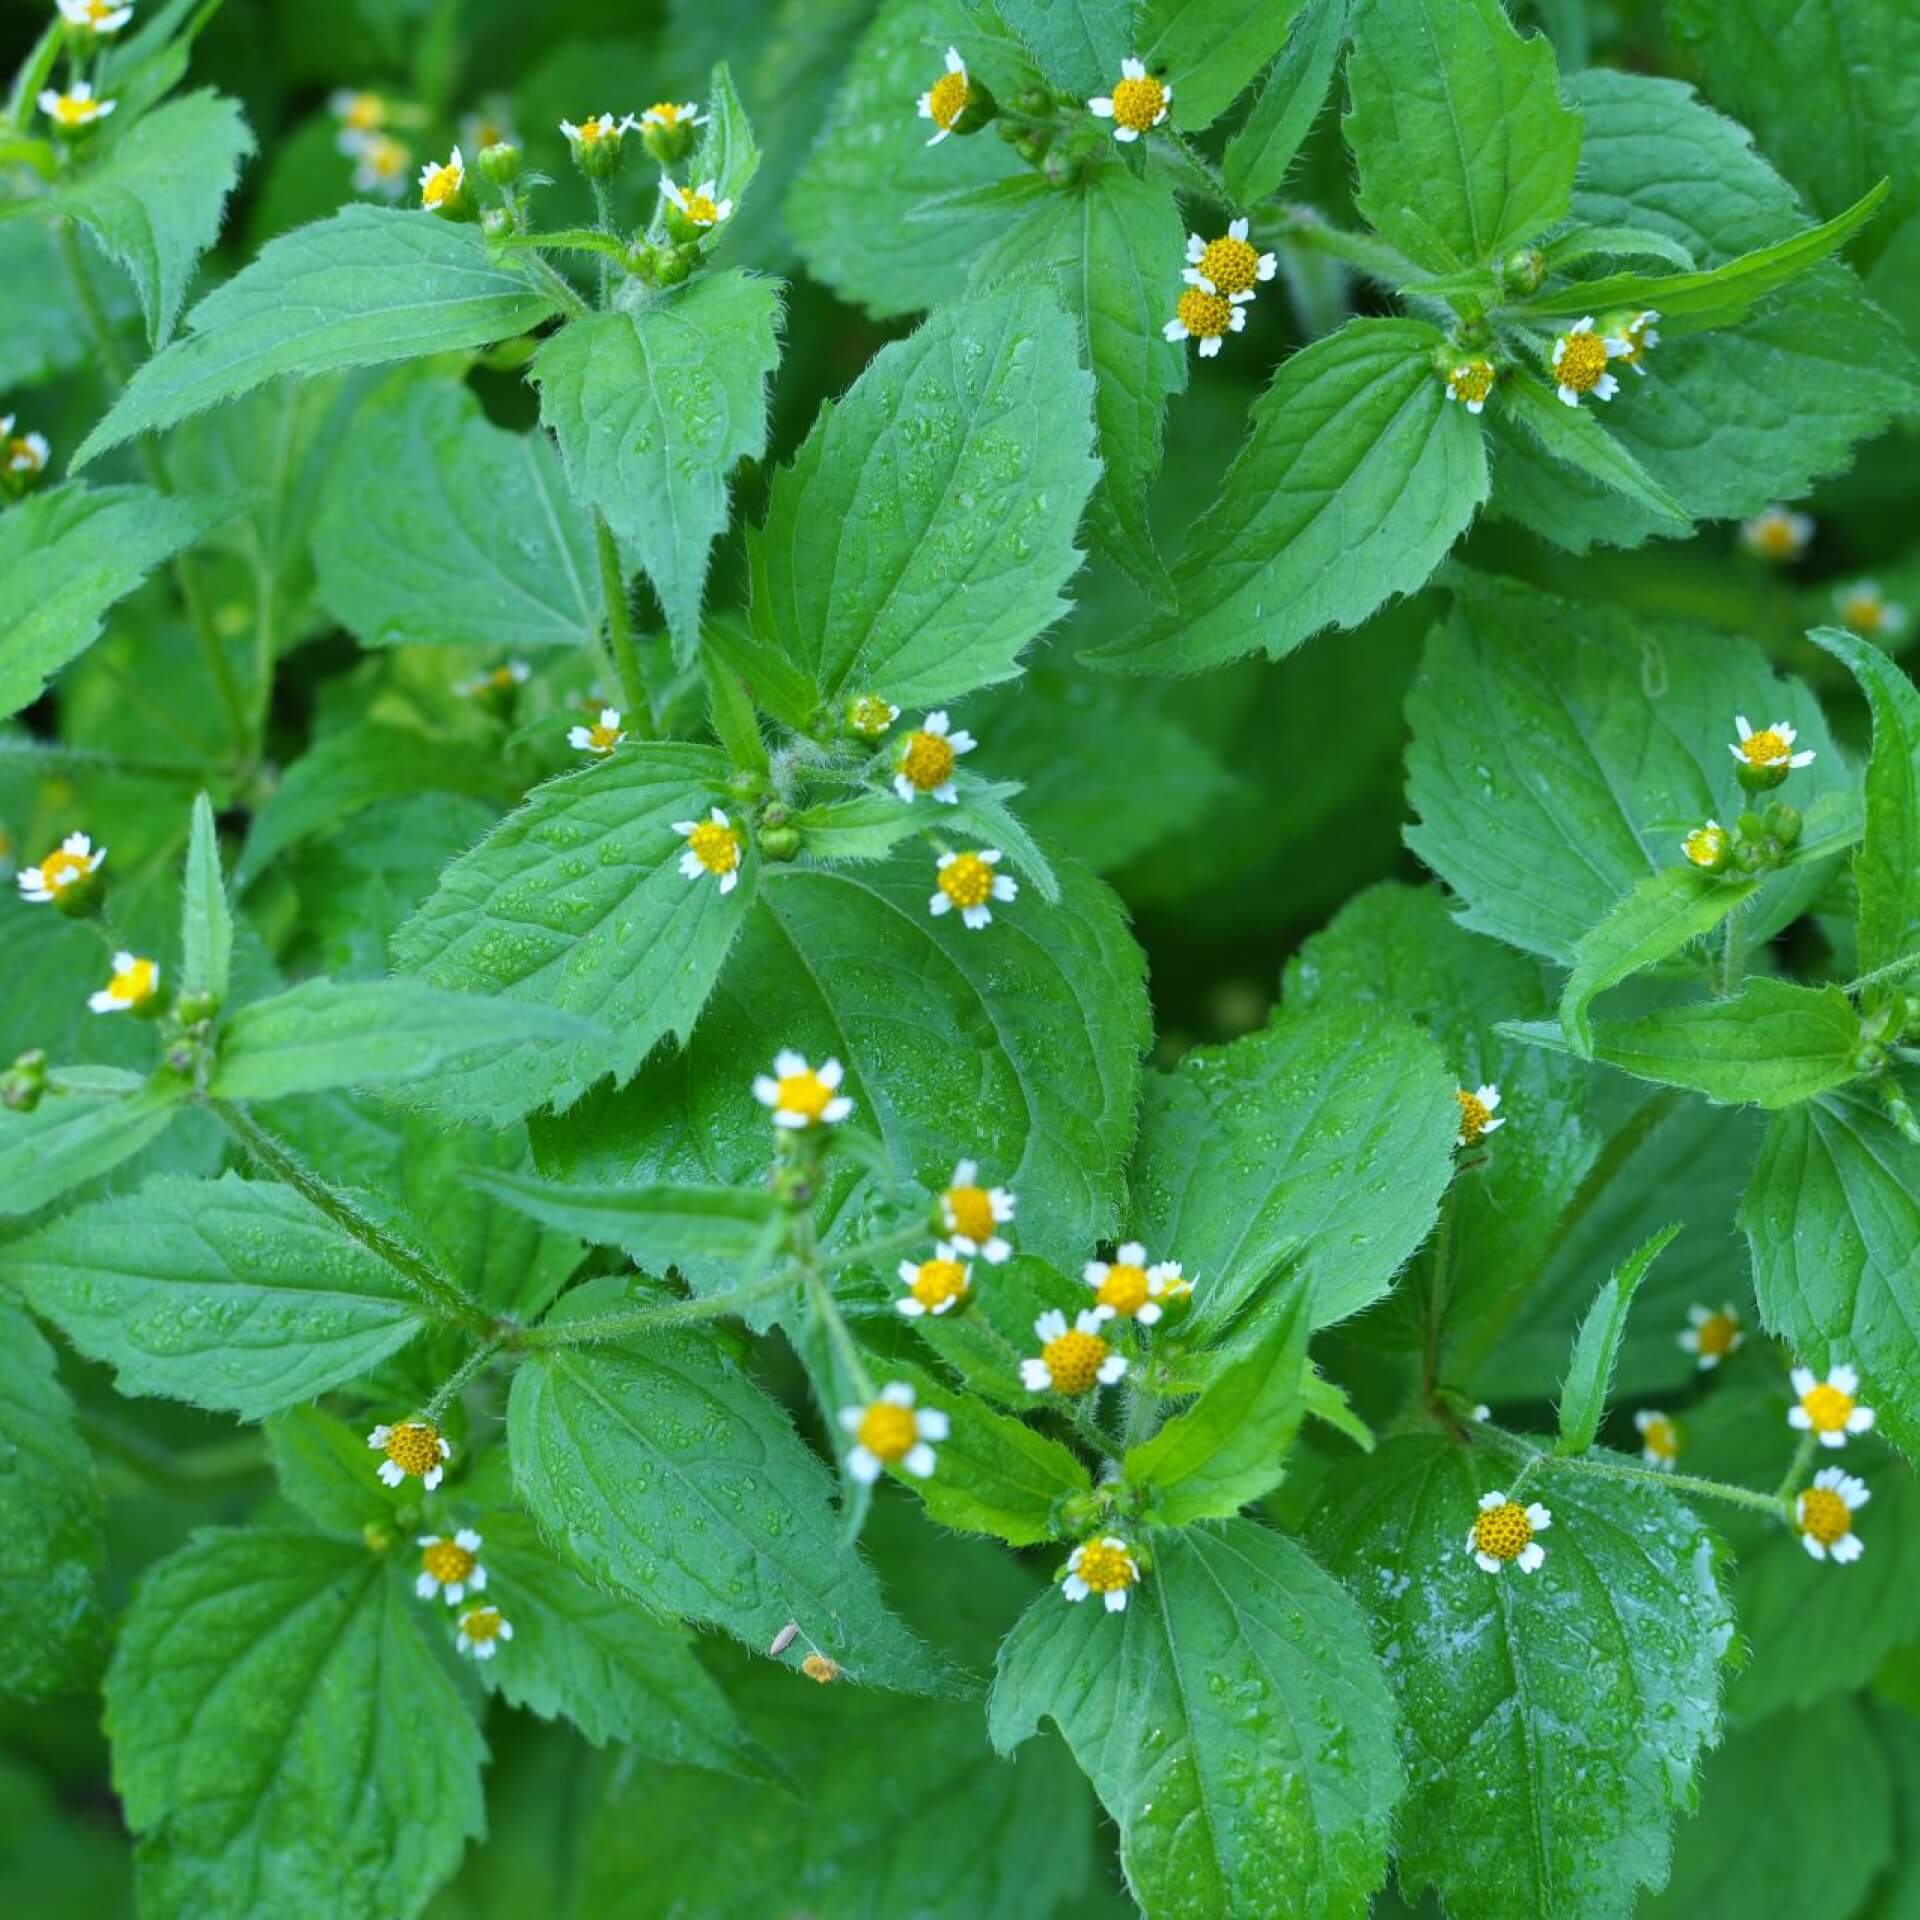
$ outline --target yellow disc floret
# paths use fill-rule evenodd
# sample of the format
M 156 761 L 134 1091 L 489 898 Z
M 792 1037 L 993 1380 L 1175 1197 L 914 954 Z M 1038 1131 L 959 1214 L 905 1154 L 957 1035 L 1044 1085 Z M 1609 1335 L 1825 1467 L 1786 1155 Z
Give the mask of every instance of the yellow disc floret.
M 1118 1317 L 1133 1317 L 1150 1299 L 1148 1276 L 1144 1268 L 1135 1264 L 1122 1262 L 1110 1265 L 1096 1292 L 1096 1305 L 1110 1309 Z
M 716 875 L 727 875 L 739 866 L 741 858 L 741 845 L 738 833 L 732 828 L 709 819 L 696 825 L 688 837 L 688 849 L 706 871 Z
M 1196 339 L 1221 338 L 1232 329 L 1233 306 L 1224 294 L 1210 294 L 1197 287 L 1190 287 L 1180 295 L 1176 308 L 1177 319 L 1188 335 Z
M 1167 92 L 1162 82 L 1150 74 L 1123 78 L 1114 88 L 1112 95 L 1113 119 L 1120 126 L 1142 134 L 1157 124 L 1164 113 L 1167 101 Z
M 1703 1318 L 1695 1328 L 1697 1353 L 1704 1359 L 1721 1360 L 1741 1343 L 1742 1331 L 1737 1317 L 1724 1311 L 1716 1311 Z
M 856 697 L 848 706 L 847 715 L 848 724 L 855 733 L 872 738 L 885 733 L 897 716 L 898 709 L 879 695 L 867 694 Z
M 928 93 L 928 116 L 941 131 L 950 133 L 967 104 L 969 93 L 967 74 L 963 70 L 945 72 Z
M 1830 1549 L 1851 1532 L 1851 1511 L 1839 1492 L 1816 1485 L 1805 1490 L 1798 1498 L 1797 1517 L 1801 1531 Z
M 1607 371 L 1608 351 L 1604 338 L 1591 331 L 1569 333 L 1561 337 L 1557 360 L 1553 370 L 1560 385 L 1578 393 L 1590 392 L 1596 388 Z
M 1853 1396 L 1830 1384 L 1820 1383 L 1803 1395 L 1800 1403 L 1807 1414 L 1811 1432 L 1819 1433 L 1845 1433 L 1855 1404 Z
M 464 187 L 464 167 L 456 150 L 453 160 L 445 164 L 430 164 L 425 171 L 421 186 L 422 206 L 430 210 L 450 205 L 458 199 Z
M 1492 1117 L 1488 1104 L 1478 1093 L 1464 1089 L 1457 1089 L 1455 1096 L 1460 1109 L 1459 1136 L 1462 1144 L 1470 1146 L 1476 1144 L 1489 1129 Z
M 716 202 L 708 193 L 696 188 L 686 192 L 680 209 L 687 220 L 696 225 L 710 226 L 716 224 L 722 216 Z
M 1769 727 L 1752 733 L 1738 745 L 1739 754 L 1751 765 L 1764 768 L 1779 765 L 1790 760 L 1792 755 L 1792 744 L 1781 732 Z
M 502 1637 L 504 1619 L 499 1607 L 487 1606 L 473 1609 L 461 1616 L 458 1628 L 466 1640 L 476 1646 L 485 1645 Z
M 440 1432 L 434 1424 L 423 1421 L 402 1421 L 391 1426 L 384 1444 L 386 1456 L 406 1477 L 423 1477 L 440 1465 L 443 1458 Z
M 976 853 L 961 853 L 939 870 L 937 884 L 956 909 L 962 910 L 984 906 L 993 895 L 994 876 L 992 867 Z
M 1475 357 L 1455 364 L 1446 375 L 1448 388 L 1451 396 L 1476 412 L 1483 406 L 1495 383 L 1496 370 L 1492 362 L 1483 357 Z
M 857 1442 L 884 1464 L 896 1465 L 913 1449 L 919 1437 L 914 1407 L 879 1399 L 866 1408 L 857 1431 Z
M 48 892 L 57 894 L 62 888 L 86 879 L 94 869 L 87 856 L 70 853 L 62 846 L 45 855 L 40 866 L 44 886 Z
M 956 1304 L 965 1299 L 969 1290 L 968 1269 L 960 1260 L 936 1256 L 920 1263 L 910 1287 L 911 1296 L 929 1313 L 938 1313 L 950 1303 Z
M 1111 1349 L 1105 1338 L 1073 1328 L 1049 1341 L 1043 1347 L 1041 1357 L 1055 1390 L 1070 1395 L 1086 1393 L 1093 1388 Z
M 950 1230 L 980 1246 L 995 1237 L 997 1224 L 989 1192 L 976 1185 L 949 1187 L 943 1195 L 946 1219 Z
M 1711 872 L 1725 865 L 1730 851 L 1728 831 L 1711 821 L 1688 832 L 1682 843 L 1685 856 L 1695 866 Z
M 946 735 L 923 730 L 915 730 L 906 737 L 900 757 L 900 772 L 916 790 L 927 794 L 943 786 L 952 778 L 956 757 L 955 749 Z
M 1137 1564 L 1126 1550 L 1102 1539 L 1085 1543 L 1079 1554 L 1074 1570 L 1086 1587 L 1097 1594 L 1123 1590 L 1135 1584 L 1139 1578 Z
M 1482 1509 L 1475 1517 L 1473 1532 L 1476 1550 L 1502 1562 L 1515 1561 L 1531 1542 L 1534 1533 L 1526 1509 L 1519 1503 L 1509 1500 L 1500 1505 Z
M 816 1072 L 808 1069 L 779 1077 L 777 1084 L 777 1110 L 802 1115 L 809 1124 L 819 1124 L 834 1094 Z
M 1247 240 L 1228 235 L 1214 239 L 1207 244 L 1197 264 L 1200 275 L 1211 284 L 1217 293 L 1224 296 L 1253 291 L 1258 280 L 1259 254 Z
M 453 1538 L 438 1538 L 422 1550 L 422 1570 L 442 1586 L 467 1582 L 477 1566 L 477 1555 Z

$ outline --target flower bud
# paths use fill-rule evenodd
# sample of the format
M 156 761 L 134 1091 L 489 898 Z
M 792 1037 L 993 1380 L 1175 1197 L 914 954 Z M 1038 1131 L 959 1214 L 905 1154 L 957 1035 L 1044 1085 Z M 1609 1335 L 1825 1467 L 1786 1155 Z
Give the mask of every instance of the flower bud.
M 1798 844 L 1802 834 L 1803 818 L 1799 810 L 1784 802 L 1774 802 L 1768 806 L 1763 817 L 1767 832 L 1784 847 L 1790 848 Z
M 0 1078 L 0 1104 L 10 1111 L 31 1114 L 38 1106 L 47 1086 L 47 1056 L 44 1050 L 36 1048 L 21 1053 Z
M 1537 291 L 1547 276 L 1547 262 L 1544 253 L 1538 247 L 1526 247 L 1509 254 L 1499 263 L 1498 274 L 1503 289 L 1509 293 L 1525 295 Z
M 498 141 L 483 147 L 477 158 L 477 165 L 483 178 L 497 187 L 506 188 L 518 178 L 523 168 L 524 156 L 520 148 L 509 141 Z
M 762 828 L 758 836 L 758 844 L 763 857 L 769 860 L 784 862 L 793 860 L 801 850 L 802 836 L 799 829 L 790 825 Z

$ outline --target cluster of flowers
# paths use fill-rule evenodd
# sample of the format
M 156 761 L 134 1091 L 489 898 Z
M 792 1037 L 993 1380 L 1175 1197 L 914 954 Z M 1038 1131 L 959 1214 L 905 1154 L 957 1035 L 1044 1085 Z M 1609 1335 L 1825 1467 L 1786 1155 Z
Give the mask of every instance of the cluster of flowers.
M 94 846 L 87 832 L 72 832 L 36 865 L 25 868 L 15 878 L 22 900 L 29 903 L 50 905 L 71 916 L 87 912 L 97 901 L 97 877 L 107 857 L 107 848 Z M 89 1009 L 101 1014 L 124 1012 L 155 1013 L 162 1011 L 160 965 L 155 961 L 123 949 L 112 954 L 112 973 L 107 985 L 89 995 Z
M 1728 743 L 1741 786 L 1752 794 L 1767 791 L 1782 784 L 1792 772 L 1810 765 L 1816 756 L 1812 749 L 1795 751 L 1798 730 L 1785 719 L 1778 719 L 1759 731 L 1752 728 L 1744 715 L 1735 715 L 1736 740 Z M 1683 837 L 1682 852 L 1688 862 L 1704 872 L 1719 873 L 1734 864 L 1742 849 L 1733 832 L 1711 817 Z
M 1610 401 L 1619 390 L 1619 382 L 1609 366 L 1616 360 L 1644 378 L 1646 355 L 1659 344 L 1659 311 L 1649 309 L 1615 315 L 1599 328 L 1592 316 L 1583 317 L 1555 338 L 1547 360 L 1559 400 L 1573 408 L 1588 396 L 1600 401 Z M 1463 357 L 1447 367 L 1444 377 L 1448 398 L 1463 405 L 1470 414 L 1480 415 L 1499 375 L 1493 360 L 1477 354 Z
M 103 42 L 116 38 L 131 23 L 135 10 L 128 0 L 57 0 L 57 7 L 74 61 L 97 50 Z M 88 133 L 116 110 L 116 100 L 99 98 L 90 82 L 75 77 L 65 88 L 47 87 L 38 94 L 36 102 L 57 136 L 71 141 Z

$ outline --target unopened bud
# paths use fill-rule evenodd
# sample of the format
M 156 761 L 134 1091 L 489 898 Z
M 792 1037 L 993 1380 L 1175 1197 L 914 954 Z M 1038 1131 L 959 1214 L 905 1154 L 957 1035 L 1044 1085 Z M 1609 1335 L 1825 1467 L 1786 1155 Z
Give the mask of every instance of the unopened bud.
M 1525 295 L 1536 292 L 1547 276 L 1547 263 L 1545 255 L 1538 247 L 1527 247 L 1515 251 L 1501 261 L 1498 271 L 1502 285 L 1508 292 Z
M 47 1056 L 44 1050 L 35 1048 L 21 1053 L 0 1078 L 0 1105 L 11 1111 L 30 1114 L 38 1107 L 47 1085 Z
M 508 188 L 519 176 L 524 166 L 524 155 L 519 147 L 508 141 L 498 141 L 485 146 L 478 155 L 476 164 L 483 178 L 497 187 Z
M 758 837 L 758 844 L 763 857 L 775 861 L 786 862 L 796 858 L 802 847 L 802 836 L 799 829 L 790 825 L 762 829 Z

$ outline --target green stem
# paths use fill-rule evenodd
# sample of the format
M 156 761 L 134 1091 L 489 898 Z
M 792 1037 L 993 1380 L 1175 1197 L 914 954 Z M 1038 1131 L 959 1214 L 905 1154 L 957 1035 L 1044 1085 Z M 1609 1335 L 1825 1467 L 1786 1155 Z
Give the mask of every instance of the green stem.
M 536 251 L 520 251 L 516 249 L 513 257 L 522 270 L 572 318 L 584 317 L 593 310 L 566 278 Z
M 227 1130 L 262 1167 L 303 1196 L 312 1206 L 395 1270 L 413 1291 L 441 1317 L 489 1341 L 502 1336 L 498 1321 L 419 1254 L 392 1236 L 384 1227 L 360 1210 L 348 1196 L 311 1172 L 242 1108 L 216 1098 L 208 1103 Z
M 585 1319 L 542 1324 L 525 1330 L 518 1338 L 523 1347 L 553 1348 L 589 1344 L 621 1337 L 627 1333 L 727 1316 L 772 1299 L 796 1284 L 798 1276 L 790 1267 L 748 1286 L 730 1292 L 656 1306 L 629 1309 Z
M 1371 235 L 1346 230 L 1330 224 L 1314 210 L 1291 203 L 1271 204 L 1271 214 L 1281 222 L 1280 238 L 1290 245 L 1338 258 L 1375 280 L 1396 288 L 1418 280 L 1420 274 L 1396 250 Z
M 603 514 L 595 507 L 592 517 L 606 612 L 608 644 L 621 695 L 623 717 L 630 732 L 640 739 L 653 738 L 651 703 L 641 671 L 632 625 L 627 582 L 615 539 Z
M 502 1349 L 510 1336 L 503 1333 L 477 1347 L 438 1391 L 421 1414 L 421 1418 L 429 1423 L 436 1422 L 447 1407 L 466 1386 Z
M 852 1265 L 880 1262 L 896 1254 L 912 1251 L 937 1237 L 928 1224 L 922 1224 L 820 1256 L 818 1263 L 823 1273 L 831 1273 Z
M 1844 990 L 1850 995 L 1856 995 L 1867 988 L 1920 971 L 1920 950 L 1904 957 L 1887 963 L 1849 981 Z
M 1483 1426 L 1480 1431 L 1499 1445 L 1523 1456 L 1524 1466 L 1516 1488 L 1537 1471 L 1581 1473 L 1611 1479 L 1633 1481 L 1678 1494 L 1696 1494 L 1756 1511 L 1777 1519 L 1791 1519 L 1791 1510 L 1781 1496 L 1763 1493 L 1731 1483 L 1617 1462 L 1600 1461 L 1584 1456 L 1564 1456 L 1535 1446 L 1521 1437 Z
M 1737 905 L 1726 915 L 1723 926 L 1720 991 L 1719 998 L 1731 998 L 1737 991 L 1744 960 L 1744 941 L 1740 928 L 1742 916 L 1741 908 Z
M 1810 1431 L 1802 1435 L 1794 1456 L 1774 1496 L 1782 1505 L 1790 1507 L 1793 1496 L 1799 1491 L 1818 1448 L 1818 1437 Z
M 1446 1302 L 1449 1290 L 1452 1241 L 1453 1203 L 1458 1176 L 1443 1195 L 1436 1231 L 1432 1271 L 1428 1292 L 1428 1308 L 1423 1354 L 1423 1396 L 1430 1396 L 1438 1381 Z
M 602 234 L 611 239 L 616 237 L 612 188 L 609 180 L 596 176 L 590 182 L 592 190 L 598 228 Z M 597 261 L 599 305 L 604 309 L 609 303 L 611 287 L 611 264 L 606 254 L 600 254 Z

